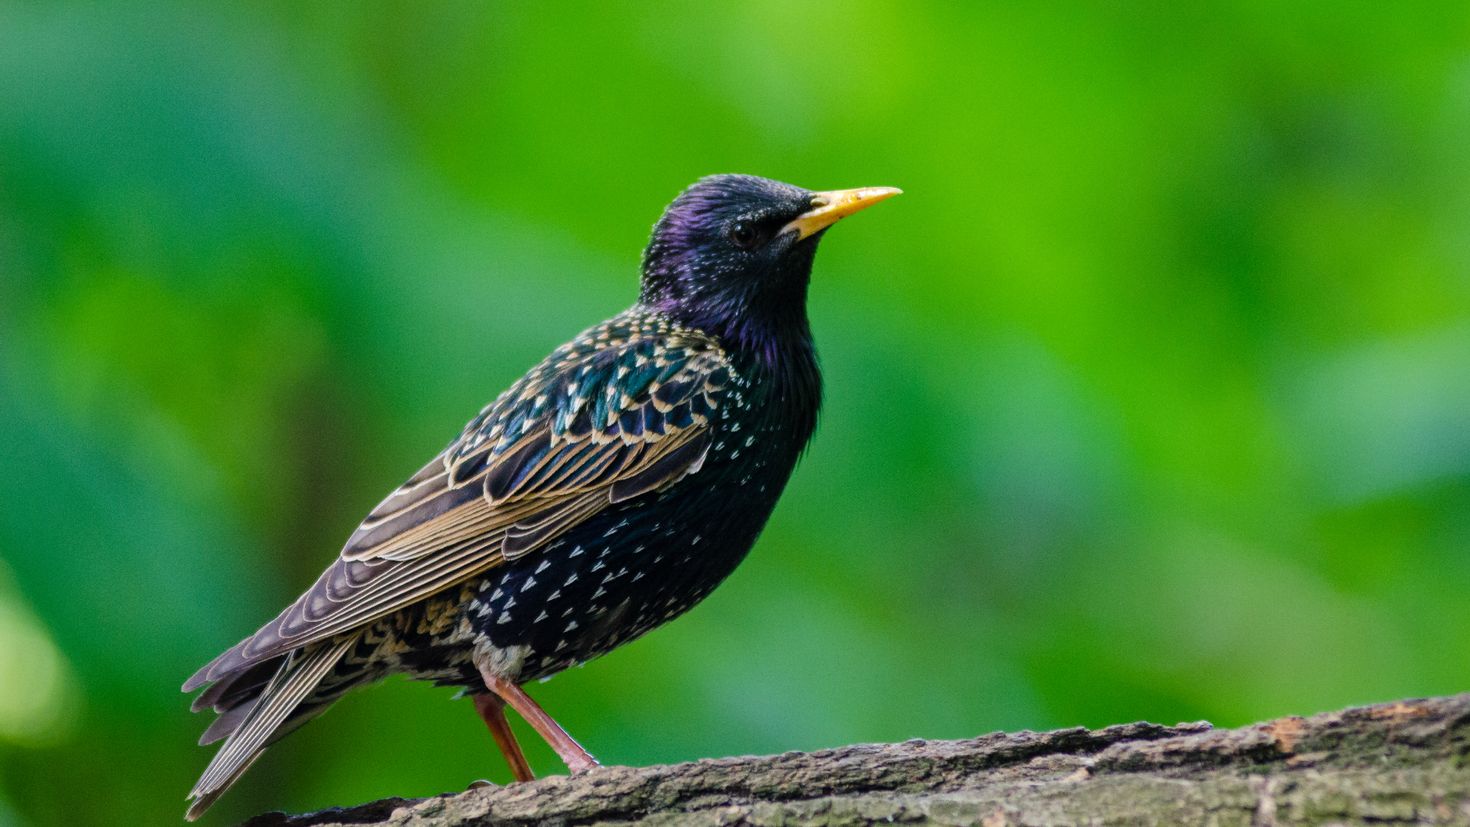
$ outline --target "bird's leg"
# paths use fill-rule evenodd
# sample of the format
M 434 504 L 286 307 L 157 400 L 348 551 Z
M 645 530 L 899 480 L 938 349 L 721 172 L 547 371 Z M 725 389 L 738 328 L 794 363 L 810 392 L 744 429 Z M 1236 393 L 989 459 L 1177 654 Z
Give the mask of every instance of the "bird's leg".
M 487 688 L 522 716 L 532 727 L 554 750 L 564 762 L 572 774 L 578 774 L 599 766 L 598 762 L 584 749 L 531 698 L 514 683 L 491 674 L 482 668 L 481 674 Z
M 488 694 L 477 694 L 473 696 L 474 706 L 489 729 L 497 745 L 507 761 L 516 781 L 521 782 L 534 780 L 534 775 L 503 712 L 505 703 L 499 696 Z

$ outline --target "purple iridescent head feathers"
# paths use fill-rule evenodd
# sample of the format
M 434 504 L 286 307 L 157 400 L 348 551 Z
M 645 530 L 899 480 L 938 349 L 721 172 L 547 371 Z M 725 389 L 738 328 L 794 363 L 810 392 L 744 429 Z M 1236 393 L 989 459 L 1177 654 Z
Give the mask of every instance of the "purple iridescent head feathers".
M 768 364 L 793 347 L 811 349 L 805 306 L 812 263 L 818 241 L 831 223 L 900 192 L 890 187 L 815 192 L 757 176 L 726 174 L 702 178 L 678 196 L 656 224 L 643 258 L 643 279 L 640 303 L 680 322 L 716 335 L 736 350 L 760 356 Z

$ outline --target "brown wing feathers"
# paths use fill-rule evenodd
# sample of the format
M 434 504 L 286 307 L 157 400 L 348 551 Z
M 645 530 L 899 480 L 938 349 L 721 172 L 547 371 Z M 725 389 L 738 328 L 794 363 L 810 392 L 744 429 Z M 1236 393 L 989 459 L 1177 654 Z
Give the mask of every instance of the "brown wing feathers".
M 197 817 L 242 774 L 269 744 L 327 707 L 366 673 L 344 674 L 333 691 L 318 690 L 368 624 L 506 561 L 528 554 L 607 506 L 671 484 L 700 468 L 709 445 L 708 419 L 730 377 L 723 355 L 712 341 L 686 337 L 672 347 L 666 337 L 614 336 L 608 332 L 616 322 L 592 331 L 555 353 L 483 411 L 446 450 L 383 501 L 352 535 L 339 557 L 301 597 L 268 624 L 200 669 L 184 685 L 185 692 L 210 684 L 193 703 L 194 710 L 210 707 L 221 714 L 200 739 L 202 743 L 226 739 L 191 794 L 190 819 Z
M 707 419 L 729 377 L 722 354 L 707 341 L 692 341 L 700 347 L 668 348 L 649 338 L 609 343 L 592 359 L 559 351 L 480 414 L 449 448 L 378 505 L 349 540 L 341 556 L 306 593 L 269 624 L 198 671 L 184 686 L 185 692 L 225 678 L 313 642 L 336 635 L 401 608 L 507 559 L 525 554 L 608 505 L 657 488 L 696 469 L 708 447 Z M 215 707 L 220 699 L 213 687 L 196 703 Z

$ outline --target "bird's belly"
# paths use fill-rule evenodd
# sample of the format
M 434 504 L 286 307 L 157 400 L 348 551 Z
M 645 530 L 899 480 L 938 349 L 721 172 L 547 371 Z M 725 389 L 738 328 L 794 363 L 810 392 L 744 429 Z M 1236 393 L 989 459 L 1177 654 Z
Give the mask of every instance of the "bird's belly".
M 731 491 L 724 486 L 706 486 L 695 499 L 675 488 L 666 494 L 645 496 L 602 513 L 518 562 L 496 569 L 481 581 L 464 614 L 476 634 L 476 645 L 492 653 L 491 661 L 508 678 L 525 681 L 547 676 L 610 651 L 686 611 L 710 593 L 743 560 L 774 506 L 775 494 L 756 493 L 756 486 Z

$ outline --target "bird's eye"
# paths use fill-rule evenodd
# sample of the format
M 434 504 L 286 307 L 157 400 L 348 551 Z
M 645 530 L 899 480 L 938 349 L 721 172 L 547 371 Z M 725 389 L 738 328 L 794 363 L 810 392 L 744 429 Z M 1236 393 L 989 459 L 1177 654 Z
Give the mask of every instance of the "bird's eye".
M 757 240 L 757 234 L 755 226 L 751 222 L 742 220 L 734 223 L 728 231 L 729 238 L 736 246 L 742 249 L 749 249 L 754 246 Z

